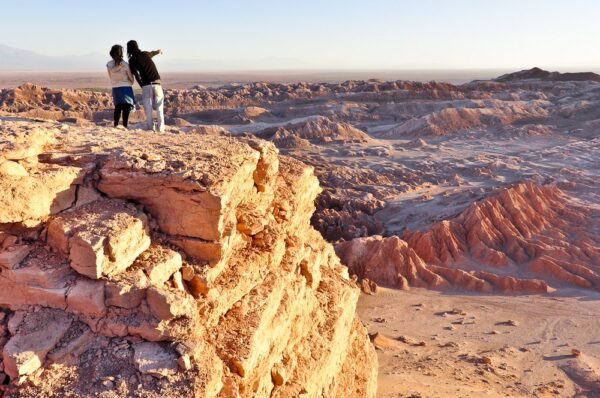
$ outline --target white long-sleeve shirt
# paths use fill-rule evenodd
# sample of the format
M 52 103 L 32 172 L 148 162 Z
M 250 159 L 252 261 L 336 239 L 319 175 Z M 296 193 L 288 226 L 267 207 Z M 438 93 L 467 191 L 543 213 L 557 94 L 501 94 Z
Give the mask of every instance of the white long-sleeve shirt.
M 120 87 L 127 87 L 133 85 L 133 77 L 131 73 L 129 65 L 126 61 L 122 61 L 118 67 L 113 59 L 106 64 L 111 83 L 113 88 Z

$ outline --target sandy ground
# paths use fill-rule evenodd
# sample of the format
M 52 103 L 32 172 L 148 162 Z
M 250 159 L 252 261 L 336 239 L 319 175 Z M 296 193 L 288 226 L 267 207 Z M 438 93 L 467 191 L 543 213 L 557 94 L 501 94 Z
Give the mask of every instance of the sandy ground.
M 407 291 L 380 289 L 376 296 L 363 295 L 360 300 L 358 311 L 369 332 L 381 334 L 375 340 L 380 363 L 379 380 L 379 398 L 403 397 L 600 397 L 600 319 L 600 294 L 574 290 L 563 291 L 560 295 L 532 296 L 502 296 L 443 293 L 419 289 Z M 581 351 L 580 357 L 572 355 L 574 349 Z

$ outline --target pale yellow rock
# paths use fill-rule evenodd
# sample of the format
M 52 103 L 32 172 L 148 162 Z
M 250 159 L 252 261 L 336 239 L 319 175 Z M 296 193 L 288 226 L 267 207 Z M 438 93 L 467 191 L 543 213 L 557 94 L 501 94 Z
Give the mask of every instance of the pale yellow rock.
M 6 160 L 8 161 L 0 162 L 0 176 L 19 177 L 27 177 L 30 175 L 25 168 L 20 164 L 16 162 Z
M 139 168 L 122 159 L 114 159 L 106 163 L 101 170 L 102 178 L 98 188 L 111 197 L 135 200 L 145 205 L 157 220 L 161 229 L 167 234 L 198 238 L 210 241 L 218 240 L 222 237 L 227 224 L 231 222 L 232 211 L 242 199 L 251 193 L 254 187 L 253 174 L 259 159 L 259 153 L 232 139 L 212 137 L 202 148 L 202 152 L 217 154 L 222 145 L 227 145 L 229 153 L 227 164 L 215 155 L 212 170 L 220 167 L 220 174 L 211 185 L 213 175 L 207 174 L 208 185 L 175 177 L 165 178 L 170 172 L 162 168 L 163 173 L 147 172 L 145 168 Z M 199 171 L 211 172 L 208 164 L 199 163 L 195 165 L 190 162 L 189 167 L 197 167 Z
M 286 397 L 295 396 L 373 398 L 376 392 L 376 357 L 365 330 L 356 317 L 355 308 L 359 293 L 328 243 L 309 224 L 320 189 L 312 167 L 279 155 L 273 145 L 257 139 L 242 139 L 181 133 L 137 134 L 94 126 L 86 127 L 71 126 L 61 133 L 60 148 L 40 155 L 40 164 L 28 163 L 28 168 L 47 167 L 43 162 L 77 165 L 87 177 L 77 182 L 81 194 L 72 209 L 40 221 L 48 228 L 41 235 L 53 248 L 41 258 L 48 258 L 48 276 L 42 275 L 45 268 L 30 262 L 31 256 L 15 269 L 0 273 L 0 304 L 10 308 L 57 307 L 62 314 L 73 313 L 81 323 L 71 329 L 51 358 L 83 367 L 81 353 L 88 346 L 96 353 L 92 363 L 106 370 L 133 365 L 141 374 L 169 378 L 161 387 L 165 396 L 177 396 L 176 386 L 189 386 L 188 394 L 205 397 Z M 76 379 L 61 376 L 56 367 L 47 367 L 40 378 L 37 372 L 27 377 L 28 392 L 41 396 L 51 388 L 83 396 L 97 391 Z M 142 384 L 138 393 L 144 394 L 148 377 L 127 382 L 129 388 Z M 178 252 L 166 248 L 174 242 L 186 252 L 185 267 Z M 17 332 L 27 323 L 14 321 L 10 329 Z M 108 379 L 95 381 L 120 388 L 118 382 Z M 97 199 L 96 185 L 108 198 Z M 25 90 L 38 90 L 28 85 Z M 18 122 L 9 128 L 18 129 Z
M 27 177 L 8 177 L 0 178 L 0 223 L 15 223 L 27 221 L 36 221 L 64 210 L 71 206 L 74 202 L 76 194 L 76 185 L 80 183 L 83 175 L 81 169 L 77 167 L 50 165 L 41 165 L 38 170 Z
M 58 131 L 57 129 L 37 128 L 18 130 L 12 132 L 4 130 L 0 131 L 0 158 L 12 160 L 18 160 L 36 157 L 48 146 L 55 142 L 55 136 Z
M 77 272 L 90 278 L 97 279 L 105 275 L 116 275 L 127 269 L 136 259 L 143 252 L 150 246 L 150 241 L 147 223 L 147 218 L 144 214 L 120 201 L 103 200 L 90 203 L 71 212 L 64 213 L 49 222 L 47 238 L 48 244 L 68 255 L 72 266 Z
M 191 360 L 189 356 L 190 355 L 185 354 L 178 358 L 178 365 L 181 370 L 186 371 L 190 370 L 192 367 Z
M 174 273 L 172 277 L 173 284 L 176 289 L 183 291 L 185 291 L 185 284 L 184 284 L 181 272 L 177 271 L 179 272 Z

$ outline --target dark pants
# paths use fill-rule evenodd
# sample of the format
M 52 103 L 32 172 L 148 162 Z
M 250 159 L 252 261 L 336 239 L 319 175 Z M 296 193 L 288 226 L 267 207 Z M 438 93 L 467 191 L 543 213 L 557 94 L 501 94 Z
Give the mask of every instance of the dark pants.
M 129 115 L 131 111 L 131 105 L 129 104 L 122 104 L 120 105 L 116 105 L 114 112 L 114 126 L 116 127 L 119 123 L 119 121 L 121 117 L 121 112 L 123 116 L 123 125 L 124 127 L 128 127 L 128 123 Z

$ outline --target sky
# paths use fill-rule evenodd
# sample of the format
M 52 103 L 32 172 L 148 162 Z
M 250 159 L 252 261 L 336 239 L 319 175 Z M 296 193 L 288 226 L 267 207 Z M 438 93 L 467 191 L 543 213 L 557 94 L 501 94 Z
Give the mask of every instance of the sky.
M 20 0 L 1 2 L 2 32 L 0 44 L 56 56 L 96 53 L 106 54 L 113 44 L 124 44 L 130 39 L 136 39 L 143 49 L 163 49 L 163 61 L 183 64 L 193 60 L 238 70 L 252 68 L 277 69 L 471 69 L 489 68 L 520 69 L 536 66 L 552 69 L 600 68 L 600 1 L 594 0 L 230 0 L 146 0 L 140 1 Z

